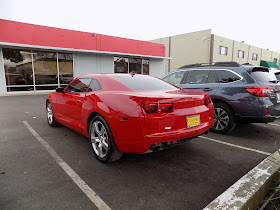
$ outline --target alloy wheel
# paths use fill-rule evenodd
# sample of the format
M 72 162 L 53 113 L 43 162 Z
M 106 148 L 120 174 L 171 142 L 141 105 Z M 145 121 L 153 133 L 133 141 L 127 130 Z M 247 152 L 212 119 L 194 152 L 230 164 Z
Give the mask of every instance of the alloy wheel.
M 229 116 L 228 114 L 224 109 L 220 108 L 214 108 L 214 121 L 213 128 L 217 130 L 223 130 L 228 126 L 229 122 Z
M 107 155 L 109 149 L 108 146 L 108 137 L 106 129 L 103 123 L 98 120 L 97 120 L 92 124 L 91 135 L 91 141 L 92 147 L 94 151 L 98 157 L 103 158 Z
M 53 113 L 52 108 L 50 103 L 48 103 L 47 106 L 47 119 L 49 124 L 52 125 L 53 121 Z

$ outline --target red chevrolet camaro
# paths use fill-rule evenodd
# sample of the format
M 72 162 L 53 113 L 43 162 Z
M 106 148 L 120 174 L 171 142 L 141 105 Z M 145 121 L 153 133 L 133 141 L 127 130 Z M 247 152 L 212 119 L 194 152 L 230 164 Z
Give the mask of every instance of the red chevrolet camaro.
M 57 88 L 56 92 L 53 92 L 48 95 L 46 102 L 47 118 L 49 125 L 54 126 L 62 124 L 90 138 L 93 152 L 98 160 L 103 162 L 119 160 L 123 153 L 143 153 L 157 150 L 184 142 L 204 133 L 210 129 L 213 123 L 213 104 L 207 93 L 199 91 L 181 89 L 160 79 L 151 76 L 138 74 L 92 74 L 81 76 L 75 79 L 66 88 Z

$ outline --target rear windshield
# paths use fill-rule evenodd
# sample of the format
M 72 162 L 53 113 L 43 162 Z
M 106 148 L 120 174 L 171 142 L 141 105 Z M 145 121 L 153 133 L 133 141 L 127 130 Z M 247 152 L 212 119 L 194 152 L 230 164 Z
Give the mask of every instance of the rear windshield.
M 254 79 L 260 82 L 270 82 L 277 83 L 278 80 L 274 74 L 266 72 L 256 71 L 257 72 L 252 72 L 251 75 Z
M 132 76 L 130 75 L 126 75 L 128 76 L 113 76 L 113 78 L 127 86 L 132 89 L 137 91 L 138 90 L 176 90 L 179 89 L 170 84 L 166 82 L 159 79 L 155 78 L 151 76 L 136 75 Z

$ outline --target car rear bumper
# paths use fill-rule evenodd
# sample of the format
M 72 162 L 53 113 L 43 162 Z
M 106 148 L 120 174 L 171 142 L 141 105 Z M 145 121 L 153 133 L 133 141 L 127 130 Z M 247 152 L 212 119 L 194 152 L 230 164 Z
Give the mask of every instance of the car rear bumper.
M 258 117 L 238 116 L 237 114 L 236 118 L 237 122 L 242 123 L 265 123 L 274 122 L 275 120 L 280 118 L 280 116 L 272 116 L 270 115 L 262 117 Z

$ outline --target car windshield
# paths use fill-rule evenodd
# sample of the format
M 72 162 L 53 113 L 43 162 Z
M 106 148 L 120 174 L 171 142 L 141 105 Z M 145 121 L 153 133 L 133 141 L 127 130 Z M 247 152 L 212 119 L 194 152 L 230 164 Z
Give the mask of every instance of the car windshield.
M 272 74 L 267 72 L 255 71 L 257 72 L 252 72 L 251 75 L 253 78 L 260 82 L 267 82 L 278 83 L 279 81 L 274 74 Z
M 127 86 L 132 89 L 137 91 L 140 90 L 177 90 L 178 88 L 164 81 L 154 77 L 150 76 L 138 75 L 133 75 L 135 76 L 130 75 L 124 76 L 125 75 L 122 75 L 118 76 L 113 76 L 113 78 Z

